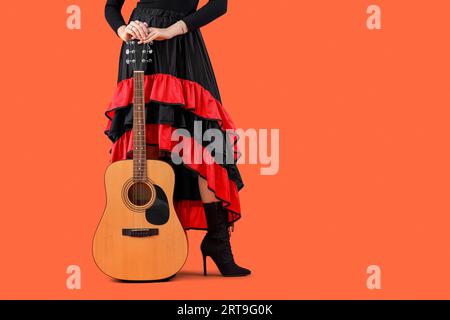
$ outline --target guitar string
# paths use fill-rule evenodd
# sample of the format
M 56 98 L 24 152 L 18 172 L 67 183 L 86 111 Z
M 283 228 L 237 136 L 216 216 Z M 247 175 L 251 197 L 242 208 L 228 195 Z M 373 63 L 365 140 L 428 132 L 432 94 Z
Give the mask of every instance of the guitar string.
M 142 203 L 142 174 L 143 176 L 142 167 L 142 154 L 139 154 L 138 159 L 139 176 L 138 189 L 138 199 L 140 206 Z M 141 75 L 139 72 L 137 75 L 138 83 L 137 92 L 138 102 L 137 119 L 140 119 L 142 108 L 141 102 L 142 86 L 141 79 Z M 139 132 L 139 146 L 142 147 L 142 135 L 141 126 L 137 124 L 137 128 Z M 138 63 L 137 58 L 136 61 Z
M 135 205 L 137 200 L 136 197 L 136 190 L 135 185 L 136 187 L 135 166 L 135 154 L 133 150 L 133 184 L 132 182 L 133 190 L 133 195 L 132 193 L 133 198 L 133 202 Z M 131 67 L 133 74 L 133 96 L 135 96 L 136 88 L 135 80 L 134 75 L 134 58 L 134 52 L 133 54 L 134 46 L 134 42 L 131 42 L 131 64 L 132 62 Z M 135 228 L 136 227 L 135 214 L 133 211 L 133 228 Z M 136 136 L 137 135 L 133 134 L 133 147 L 135 146 Z M 135 112 L 135 101 L 133 101 L 133 112 Z
M 146 170 L 146 151 L 142 148 L 146 148 L 146 144 L 145 119 L 145 100 L 144 83 L 145 61 L 142 59 L 147 59 L 144 53 L 145 45 L 142 45 L 141 54 L 140 64 L 142 72 L 139 73 L 139 117 L 138 117 L 140 125 L 138 125 L 141 135 L 140 143 L 143 152 L 139 153 L 140 165 L 141 181 L 139 187 L 140 203 L 143 204 L 146 199 L 146 188 L 145 179 L 146 173 L 144 169 Z M 145 155 L 145 157 L 142 156 Z
M 142 80 L 142 76 L 140 72 L 136 73 L 138 63 L 142 68 L 142 55 L 137 55 L 141 57 L 140 61 L 135 57 L 134 79 L 136 80 L 136 89 L 135 94 L 136 100 L 135 106 L 139 107 L 135 111 L 135 120 L 136 128 L 138 132 L 138 137 L 136 137 L 136 148 L 143 148 L 143 141 L 145 141 L 145 136 L 143 136 L 142 123 L 138 120 L 141 120 L 142 112 L 142 91 L 143 87 Z M 144 152 L 139 152 L 139 154 L 136 154 L 138 173 L 137 192 L 138 204 L 142 206 L 143 200 L 143 173 L 143 161 L 145 161 L 142 156 Z M 135 47 L 135 56 L 137 51 Z
M 139 154 L 139 175 L 140 181 L 138 185 L 139 204 L 142 205 L 143 199 L 142 189 L 143 187 L 143 163 L 142 154 Z M 142 80 L 141 73 L 138 73 L 138 83 L 139 81 L 138 92 L 139 106 L 138 113 L 139 114 L 137 114 L 139 121 L 142 114 Z M 139 141 L 141 148 L 142 146 L 142 142 L 145 141 L 145 137 L 142 136 L 142 130 L 141 125 L 138 124 L 138 129 L 140 133 L 140 137 Z M 142 66 L 142 62 L 139 62 L 141 66 Z
M 143 186 L 143 161 L 146 160 L 142 158 L 142 154 L 139 154 L 139 171 L 140 175 L 139 192 L 139 200 L 141 205 L 143 202 L 143 196 L 142 192 Z M 139 101 L 138 118 L 140 121 L 142 114 L 142 77 L 140 71 L 138 75 L 139 80 L 139 84 L 138 91 Z M 138 125 L 138 129 L 140 133 L 140 138 L 139 142 L 141 147 L 143 147 L 143 141 L 145 141 L 145 137 L 143 137 L 143 133 L 141 125 Z M 140 63 L 141 67 L 140 69 L 142 69 L 142 55 L 140 61 L 136 61 Z
M 133 83 L 134 93 L 133 112 L 135 116 L 137 114 L 137 110 L 136 105 L 137 99 L 138 85 L 136 73 L 136 52 L 135 43 L 136 42 L 132 41 L 133 63 Z M 135 205 L 138 204 L 139 198 L 139 182 L 138 175 L 136 171 L 136 167 L 139 170 L 137 163 L 137 154 L 133 152 L 133 164 L 135 180 L 134 183 L 134 192 L 135 202 L 134 200 Z M 134 130 L 134 135 L 133 147 L 136 148 L 138 139 L 136 130 Z M 137 228 L 136 219 L 136 213 L 133 213 L 133 218 L 134 216 L 135 223 L 134 227 Z M 136 118 L 134 115 L 134 129 L 137 129 L 136 122 Z

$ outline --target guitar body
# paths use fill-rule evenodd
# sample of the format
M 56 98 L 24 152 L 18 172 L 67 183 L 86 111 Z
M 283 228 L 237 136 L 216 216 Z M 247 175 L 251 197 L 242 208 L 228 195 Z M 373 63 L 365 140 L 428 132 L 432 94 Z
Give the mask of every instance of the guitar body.
M 110 164 L 105 171 L 106 205 L 102 218 L 97 228 L 93 243 L 93 256 L 98 267 L 107 275 L 115 279 L 137 281 L 145 281 L 162 280 L 170 277 L 177 273 L 185 263 L 188 252 L 188 246 L 186 234 L 177 216 L 172 202 L 175 177 L 173 170 L 170 165 L 165 162 L 156 160 L 146 160 L 147 173 L 146 182 L 133 180 L 133 160 L 120 160 Z

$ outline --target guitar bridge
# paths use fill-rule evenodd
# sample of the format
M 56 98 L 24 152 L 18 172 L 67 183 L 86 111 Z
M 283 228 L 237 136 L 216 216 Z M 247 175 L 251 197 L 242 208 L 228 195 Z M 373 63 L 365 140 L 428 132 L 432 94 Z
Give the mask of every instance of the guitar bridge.
M 122 229 L 122 234 L 123 236 L 138 237 L 148 237 L 160 234 L 158 229 L 146 228 L 134 228 L 132 229 Z

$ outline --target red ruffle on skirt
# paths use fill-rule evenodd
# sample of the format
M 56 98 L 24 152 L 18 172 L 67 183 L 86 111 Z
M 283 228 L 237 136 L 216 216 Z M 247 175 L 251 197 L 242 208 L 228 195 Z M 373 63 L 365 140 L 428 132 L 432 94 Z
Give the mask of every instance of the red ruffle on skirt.
M 168 104 L 180 105 L 189 110 L 200 117 L 218 121 L 222 129 L 230 129 L 234 131 L 235 127 L 230 117 L 219 101 L 212 96 L 209 92 L 196 82 L 183 79 L 167 74 L 152 74 L 144 76 L 145 103 L 152 101 Z M 130 105 L 133 101 L 133 79 L 129 78 L 118 83 L 117 88 L 106 114 L 111 119 L 114 115 L 114 109 L 116 108 Z
M 223 166 L 215 162 L 212 156 L 198 164 L 194 162 L 194 150 L 202 150 L 203 154 L 208 154 L 205 148 L 192 138 L 182 137 L 180 141 L 171 141 L 172 133 L 176 128 L 163 124 L 146 124 L 146 144 L 158 145 L 159 149 L 172 152 L 173 147 L 182 141 L 192 147 L 182 154 L 183 165 L 206 179 L 209 189 L 214 192 L 217 198 L 221 200 L 228 211 L 230 224 L 241 217 L 238 190 L 236 183 L 229 178 L 227 171 Z M 167 74 L 145 75 L 145 103 L 153 101 L 168 105 L 180 105 L 202 118 L 217 121 L 223 130 L 235 130 L 234 124 L 226 111 L 222 106 L 209 92 L 196 82 L 178 78 Z M 191 200 L 173 201 L 181 223 L 185 229 L 207 229 L 206 219 L 201 201 Z M 106 130 L 108 130 L 114 115 L 115 109 L 130 106 L 133 102 L 133 79 L 126 79 L 118 83 L 116 92 L 105 114 L 109 118 Z M 118 140 L 113 143 L 111 150 L 111 162 L 132 158 L 133 146 L 133 131 L 128 129 Z M 235 158 L 237 150 L 237 144 L 235 144 Z

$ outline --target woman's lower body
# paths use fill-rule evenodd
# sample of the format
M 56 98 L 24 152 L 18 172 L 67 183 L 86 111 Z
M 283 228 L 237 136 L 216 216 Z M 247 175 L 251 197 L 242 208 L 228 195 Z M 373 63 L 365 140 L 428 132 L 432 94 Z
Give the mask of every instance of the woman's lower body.
M 153 52 L 149 57 L 153 60 L 145 67 L 145 93 L 147 157 L 159 159 L 170 163 L 175 172 L 174 206 L 184 230 L 193 229 L 208 230 L 202 245 L 203 257 L 211 256 L 223 275 L 241 275 L 250 274 L 249 270 L 239 267 L 234 263 L 229 242 L 228 227 L 241 217 L 238 191 L 244 186 L 236 164 L 239 155 L 236 142 L 235 127 L 229 115 L 222 105 L 219 91 L 211 63 L 200 30 L 196 29 L 168 40 L 156 41 L 151 45 Z M 105 133 L 112 142 L 111 152 L 111 162 L 133 158 L 133 70 L 126 61 L 127 57 L 126 52 L 127 46 L 123 42 L 120 54 L 117 86 L 112 100 L 105 113 L 108 119 Z M 128 20 L 138 20 L 146 23 L 151 27 L 166 27 L 176 22 L 186 14 L 171 10 L 150 7 L 139 2 Z M 174 163 L 172 153 L 175 145 L 180 146 L 180 141 L 187 143 L 202 154 L 208 154 L 210 161 L 198 160 L 197 155 L 183 151 L 182 163 Z M 203 135 L 209 128 L 221 133 L 221 147 L 213 150 L 208 147 L 209 141 L 203 141 Z M 181 130 L 182 139 L 173 142 L 173 132 Z

